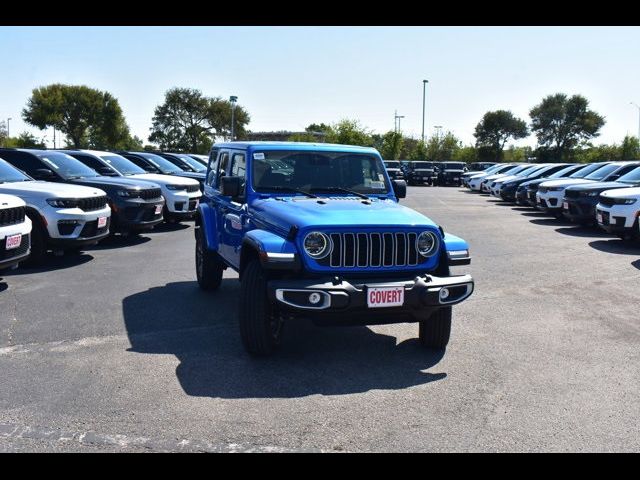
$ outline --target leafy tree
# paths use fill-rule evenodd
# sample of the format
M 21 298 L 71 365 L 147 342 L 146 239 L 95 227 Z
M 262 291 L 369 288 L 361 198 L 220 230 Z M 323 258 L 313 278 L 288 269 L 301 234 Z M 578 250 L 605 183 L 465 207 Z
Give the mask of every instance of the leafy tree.
M 396 160 L 400 158 L 400 154 L 403 147 L 403 142 L 404 140 L 402 134 L 399 132 L 389 131 L 383 135 L 383 139 L 382 144 L 380 151 L 382 158 L 386 160 Z
M 17 138 L 7 138 L 7 146 L 15 148 L 28 148 L 45 149 L 46 145 L 42 139 L 38 140 L 34 135 L 24 130 Z
M 427 158 L 432 161 L 449 161 L 453 158 L 454 152 L 458 150 L 461 146 L 461 142 L 452 132 L 448 132 L 443 136 L 432 136 L 427 142 L 426 146 L 427 154 Z
M 599 135 L 598 131 L 605 123 L 605 118 L 589 108 L 588 100 L 579 94 L 569 97 L 565 94 L 559 93 L 544 98 L 541 103 L 531 109 L 530 114 L 532 119 L 531 128 L 538 138 L 538 143 L 554 155 L 556 159 L 563 159 L 568 157 L 568 153 L 579 144 L 584 143 L 588 140 Z
M 505 144 L 510 138 L 517 139 L 526 137 L 528 133 L 526 122 L 514 116 L 510 111 L 500 110 L 487 112 L 476 126 L 474 135 L 478 146 L 487 146 L 492 148 L 495 155 L 495 160 L 500 161 Z
M 476 162 L 478 157 L 478 153 L 477 149 L 473 146 L 462 146 L 454 151 L 451 160 L 468 163 Z
M 312 133 L 306 132 L 304 133 L 295 133 L 288 137 L 288 141 L 297 142 L 317 142 L 318 138 L 314 135 Z
M 403 137 L 402 146 L 399 157 L 401 159 L 409 159 L 414 151 L 418 148 L 420 141 L 414 138 L 410 137 Z
M 627 136 L 623 140 L 621 147 L 621 153 L 620 158 L 623 160 L 636 160 L 640 159 L 640 143 L 637 137 Z
M 0 146 L 6 146 L 6 140 L 8 136 L 7 126 L 5 121 L 0 121 Z
M 187 88 L 172 88 L 165 93 L 164 103 L 155 108 L 149 141 L 159 144 L 160 148 L 179 151 L 187 151 L 193 153 L 206 153 L 213 142 L 213 137 L 229 137 L 231 128 L 232 106 L 230 102 L 219 97 L 205 97 L 200 90 Z M 234 132 L 237 139 L 242 139 L 246 134 L 245 128 L 250 119 L 249 115 L 243 107 L 236 105 L 234 113 Z
M 109 93 L 81 85 L 52 84 L 47 86 L 34 89 L 22 114 L 23 119 L 28 123 L 41 129 L 54 127 L 67 136 L 70 144 L 75 148 L 82 148 L 94 145 L 99 145 L 104 148 L 112 147 L 127 137 L 128 131 L 118 100 Z
M 356 120 L 345 119 L 332 126 L 330 130 L 327 132 L 326 141 L 329 143 L 335 143 L 349 145 L 370 146 L 374 143 L 370 132 L 365 128 Z
M 423 141 L 419 141 L 416 146 L 411 152 L 408 156 L 409 159 L 415 161 L 423 161 L 427 160 L 427 154 L 428 154 L 426 145 Z

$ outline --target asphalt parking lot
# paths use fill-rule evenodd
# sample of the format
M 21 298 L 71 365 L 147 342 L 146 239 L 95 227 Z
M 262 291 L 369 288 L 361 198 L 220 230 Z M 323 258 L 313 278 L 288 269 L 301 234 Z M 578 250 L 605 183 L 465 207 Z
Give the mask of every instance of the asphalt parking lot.
M 20 269 L 0 276 L 0 451 L 592 451 L 639 451 L 640 385 L 640 248 L 609 236 L 457 188 L 408 187 L 408 197 L 401 202 L 424 213 L 471 244 L 472 266 L 454 267 L 454 273 L 472 273 L 477 287 L 471 298 L 455 308 L 452 338 L 444 356 L 418 347 L 416 324 L 363 327 L 321 328 L 306 322 L 288 323 L 283 350 L 273 359 L 252 359 L 243 350 L 235 317 L 239 288 L 236 274 L 228 272 L 218 293 L 200 292 L 195 281 L 193 224 L 163 228 L 133 241 L 112 240 L 79 254 L 52 259 L 49 267 L 37 270 Z

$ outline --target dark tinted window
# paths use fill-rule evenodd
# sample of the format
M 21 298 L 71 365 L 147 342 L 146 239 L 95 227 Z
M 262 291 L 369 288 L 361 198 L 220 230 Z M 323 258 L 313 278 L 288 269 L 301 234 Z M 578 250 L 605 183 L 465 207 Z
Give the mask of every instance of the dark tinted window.
M 49 168 L 57 174 L 66 179 L 93 177 L 98 176 L 98 175 L 95 171 L 73 157 L 64 153 L 47 151 L 36 154 L 44 164 L 42 168 Z
M 0 158 L 0 183 L 5 182 L 7 183 L 14 182 L 32 180 L 32 179 L 25 175 L 9 163 Z
M 34 175 L 35 170 L 46 168 L 38 158 L 26 152 L 12 151 L 0 151 L 0 157 L 8 162 L 15 167 L 25 172 L 30 176 Z

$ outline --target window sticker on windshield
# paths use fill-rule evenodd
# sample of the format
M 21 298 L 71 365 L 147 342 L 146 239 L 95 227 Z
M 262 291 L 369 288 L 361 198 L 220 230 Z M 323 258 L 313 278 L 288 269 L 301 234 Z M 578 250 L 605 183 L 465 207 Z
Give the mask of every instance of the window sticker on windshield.
M 265 156 L 264 153 L 260 152 L 256 152 L 258 153 L 254 153 L 253 156 L 254 160 L 265 160 Z
M 384 178 L 383 174 L 379 173 L 378 174 L 378 180 L 382 182 L 384 182 Z M 372 182 L 375 183 L 377 182 Z
M 370 188 L 375 189 L 384 189 L 384 182 L 382 181 L 371 181 Z
M 41 157 L 43 161 L 50 165 L 52 167 L 56 169 L 59 169 L 59 166 L 58 166 L 50 160 L 49 159 L 45 157 Z

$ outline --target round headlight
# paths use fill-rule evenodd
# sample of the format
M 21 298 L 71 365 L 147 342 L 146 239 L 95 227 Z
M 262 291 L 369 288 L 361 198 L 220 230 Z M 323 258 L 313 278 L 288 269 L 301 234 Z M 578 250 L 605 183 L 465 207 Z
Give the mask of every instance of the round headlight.
M 303 245 L 305 250 L 308 255 L 315 259 L 321 259 L 327 256 L 330 250 L 330 241 L 328 236 L 320 232 L 310 232 L 304 237 Z
M 416 242 L 416 248 L 420 254 L 424 257 L 428 257 L 432 255 L 436 252 L 438 245 L 438 239 L 433 233 L 429 232 L 423 232 L 418 235 Z

